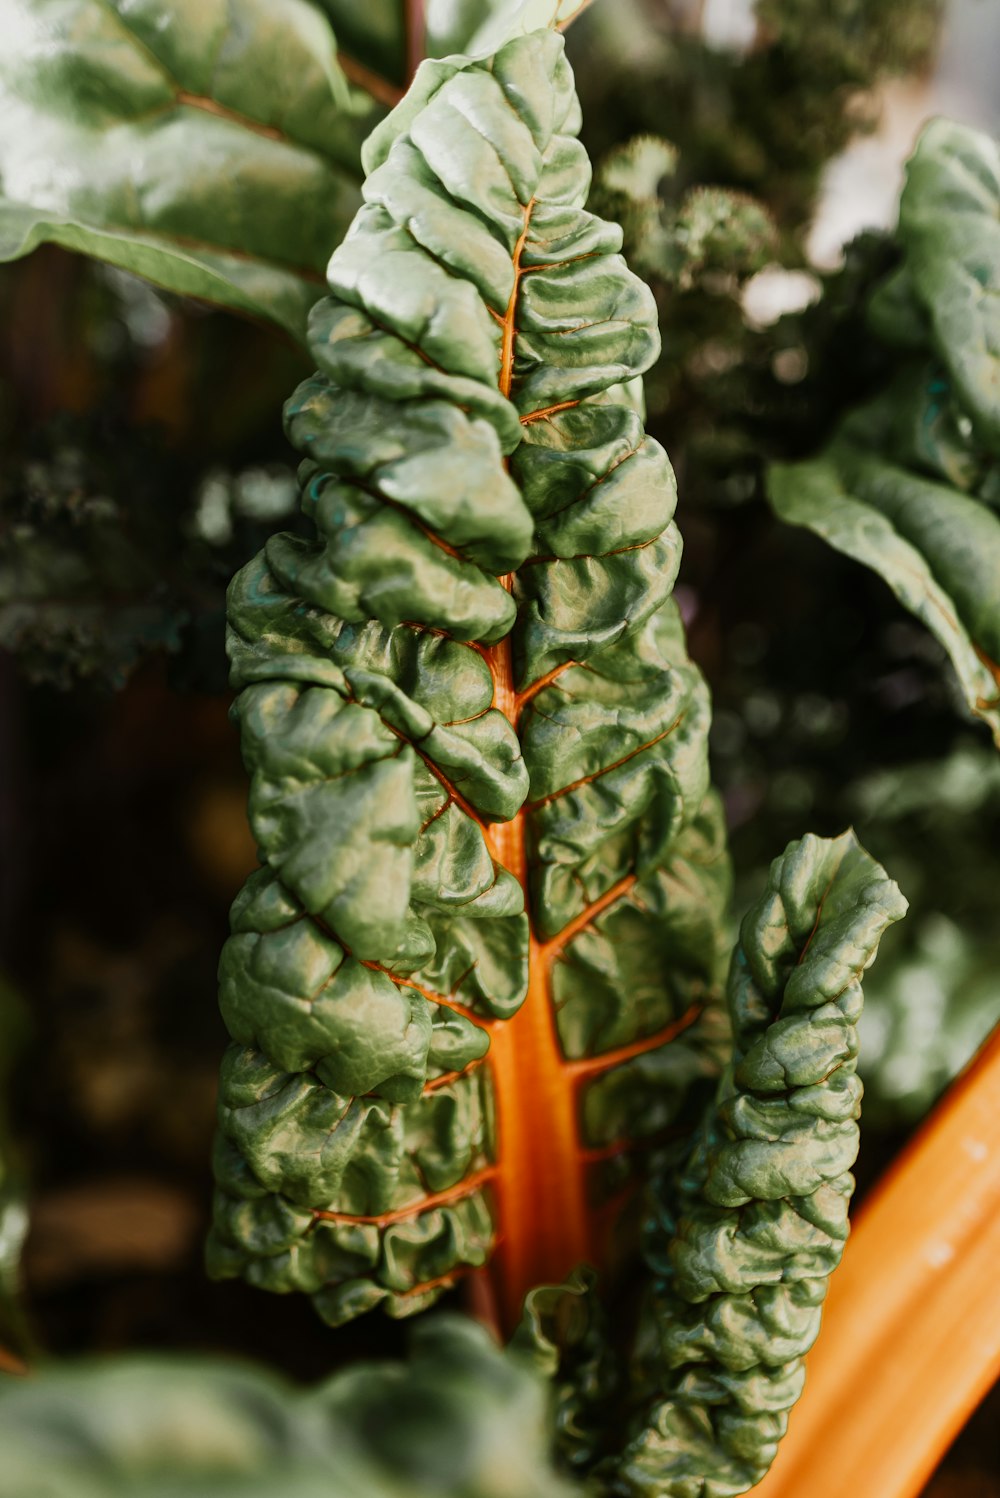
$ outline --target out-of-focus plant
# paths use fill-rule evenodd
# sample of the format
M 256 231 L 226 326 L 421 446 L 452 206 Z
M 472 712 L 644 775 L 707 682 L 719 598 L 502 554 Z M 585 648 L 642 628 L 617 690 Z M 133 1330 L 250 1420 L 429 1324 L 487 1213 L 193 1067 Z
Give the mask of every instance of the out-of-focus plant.
M 171 0 L 135 6 L 120 0 L 2 0 L 0 26 L 5 42 L 0 68 L 0 260 L 15 259 L 47 241 L 86 253 L 179 292 L 271 320 L 301 338 L 309 308 L 321 293 L 325 263 L 358 204 L 361 142 L 389 105 L 397 102 L 419 59 L 481 44 L 525 24 L 525 16 L 546 5 L 476 1 L 456 7 L 445 0 L 388 0 L 365 6 L 298 0 Z M 568 22 L 582 0 L 553 1 L 547 8 Z
M 775 468 L 769 478 L 773 504 L 782 518 L 810 527 L 839 550 L 873 568 L 948 650 L 970 709 L 989 724 L 1000 746 L 1000 308 L 1000 151 L 995 140 L 942 119 L 926 127 L 909 167 L 900 207 L 899 240 L 903 263 L 873 294 L 869 311 L 872 334 L 892 350 L 891 377 L 875 398 L 846 416 L 825 452 L 809 461 Z
M 160 441 L 103 443 L 100 455 L 85 425 L 63 421 L 52 424 L 44 457 L 28 460 L 0 480 L 0 647 L 14 653 L 31 679 L 67 686 L 78 679 L 119 688 L 138 662 L 152 651 L 193 655 L 207 630 L 220 627 L 220 589 L 235 560 L 290 515 L 296 494 L 293 474 L 286 468 L 250 469 L 234 474 L 215 468 L 205 473 L 188 507 L 171 506 L 173 469 Z
M 28 1330 L 22 1302 L 21 1257 L 28 1221 L 23 1182 L 15 1161 L 15 1148 L 10 1137 L 10 1120 L 6 1117 L 11 1075 L 24 1048 L 27 1026 L 27 1018 L 21 1002 L 5 980 L 0 977 L 0 1374 L 20 1370 L 20 1355 L 28 1350 Z
M 168 1494 L 224 1494 L 231 1498 L 331 1498 L 407 1498 L 446 1493 L 457 1498 L 569 1498 L 569 1490 L 548 1463 L 544 1386 L 527 1368 L 502 1355 L 482 1328 L 459 1318 L 443 1318 L 415 1329 L 409 1366 L 369 1364 L 342 1373 L 312 1390 L 297 1389 L 261 1370 L 207 1359 L 130 1357 L 42 1370 L 27 1380 L 8 1380 L 0 1396 L 0 1440 L 5 1454 L 0 1479 L 2 1498 L 164 1498 Z

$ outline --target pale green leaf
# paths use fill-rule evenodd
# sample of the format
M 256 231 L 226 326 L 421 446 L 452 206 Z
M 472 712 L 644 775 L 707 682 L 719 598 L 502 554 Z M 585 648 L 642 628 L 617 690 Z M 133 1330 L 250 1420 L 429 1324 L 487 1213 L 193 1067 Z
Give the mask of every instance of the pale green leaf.
M 913 286 L 931 322 L 934 341 L 952 376 L 960 398 L 983 441 L 1000 454 L 1000 145 L 991 137 L 948 120 L 938 118 L 926 127 L 910 162 L 900 208 L 899 232 Z

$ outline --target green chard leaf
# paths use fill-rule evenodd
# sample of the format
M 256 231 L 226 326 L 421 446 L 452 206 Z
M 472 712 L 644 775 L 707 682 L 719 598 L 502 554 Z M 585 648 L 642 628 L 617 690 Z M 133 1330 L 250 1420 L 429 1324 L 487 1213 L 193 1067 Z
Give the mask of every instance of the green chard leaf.
M 771 503 L 783 519 L 809 527 L 837 549 L 879 572 L 903 604 L 930 628 L 950 655 L 969 708 L 988 724 L 1000 745 L 1000 160 L 997 142 L 968 128 L 937 119 L 925 129 L 909 167 L 900 209 L 899 238 L 904 264 L 875 292 L 870 309 L 874 332 L 897 350 L 898 367 L 886 390 L 844 420 L 827 449 L 811 461 L 773 467 L 770 478 Z
M 807 835 L 773 863 L 766 893 L 743 920 L 727 986 L 734 1054 L 679 1177 L 653 1182 L 646 1256 L 652 1280 L 637 1351 L 638 1379 L 648 1390 L 633 1438 L 609 1475 L 611 1491 L 635 1498 L 727 1498 L 757 1484 L 770 1465 L 804 1378 L 802 1359 L 816 1337 L 829 1275 L 839 1262 L 847 1234 L 861 1094 L 856 1068 L 862 975 L 874 960 L 883 931 L 906 912 L 903 896 L 849 832 L 831 841 Z
M 319 371 L 287 403 L 287 431 L 302 454 L 302 502 L 317 539 L 277 536 L 231 584 L 229 650 L 262 867 L 237 900 L 221 968 L 221 1006 L 234 1042 L 223 1067 L 211 1270 L 280 1291 L 304 1290 L 331 1324 L 381 1303 L 393 1316 L 416 1312 L 492 1255 L 502 1320 L 515 1325 L 526 1289 L 602 1257 L 622 1192 L 638 1174 L 643 1151 L 692 1126 L 717 1066 L 714 1008 L 728 872 L 719 806 L 707 787 L 707 690 L 687 656 L 671 589 L 678 561 L 674 482 L 665 453 L 643 432 L 636 381 L 659 349 L 652 297 L 620 260 L 621 230 L 586 211 L 590 166 L 576 136 L 580 114 L 561 39 L 553 28 L 507 42 L 493 57 L 424 63 L 408 96 L 367 141 L 364 205 L 329 266 L 331 296 L 314 309 L 309 332 Z

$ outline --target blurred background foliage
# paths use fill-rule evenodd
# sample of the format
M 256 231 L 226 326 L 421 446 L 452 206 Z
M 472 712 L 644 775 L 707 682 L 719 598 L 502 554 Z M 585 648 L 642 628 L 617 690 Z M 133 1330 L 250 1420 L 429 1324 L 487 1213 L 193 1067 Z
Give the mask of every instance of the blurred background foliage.
M 0 270 L 0 934 L 0 1071 L 8 1072 L 16 1147 L 0 1174 L 0 1332 L 22 1350 L 30 1338 L 9 1292 L 30 1181 L 31 1227 L 22 1266 L 34 1337 L 55 1354 L 140 1346 L 242 1350 L 296 1376 L 322 1376 L 336 1360 L 399 1346 L 399 1327 L 371 1319 L 331 1341 L 306 1306 L 203 1279 L 200 1245 L 207 1214 L 216 1064 L 226 1040 L 215 1002 L 215 966 L 231 897 L 256 858 L 244 815 L 246 787 L 228 714 L 222 629 L 226 581 L 272 529 L 294 526 L 294 470 L 280 426 L 281 403 L 310 365 L 290 334 L 155 290 L 133 277 L 49 246 Z M 1000 1015 L 1000 952 L 994 903 L 1000 880 L 1000 766 L 985 729 L 968 716 L 941 648 L 897 606 L 881 581 L 772 515 L 762 493 L 766 462 L 806 457 L 824 443 L 845 408 L 879 386 L 887 357 L 867 332 L 863 309 L 874 285 L 899 258 L 890 232 L 863 233 L 834 264 L 814 265 L 808 251 L 831 160 L 883 120 L 890 78 L 902 78 L 912 105 L 907 149 L 929 104 L 942 30 L 971 8 L 935 0 L 733 0 L 601 0 L 568 34 L 596 170 L 594 206 L 623 220 L 631 259 L 652 282 L 660 306 L 665 350 L 647 385 L 650 425 L 677 467 L 685 552 L 679 592 L 693 652 L 713 686 L 713 772 L 726 801 L 741 902 L 750 899 L 773 853 L 806 828 L 833 835 L 850 822 L 907 893 L 912 915 L 888 939 L 870 990 L 863 1065 L 868 1092 L 860 1180 L 868 1185 Z M 954 1486 L 962 1453 L 934 1492 L 979 1491 Z

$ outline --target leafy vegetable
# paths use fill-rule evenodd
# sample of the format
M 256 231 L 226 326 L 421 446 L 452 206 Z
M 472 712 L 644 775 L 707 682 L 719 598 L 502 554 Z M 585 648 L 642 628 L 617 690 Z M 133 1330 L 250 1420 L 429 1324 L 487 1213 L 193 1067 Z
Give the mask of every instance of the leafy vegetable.
M 887 390 L 846 418 L 826 452 L 807 462 L 774 467 L 770 483 L 772 503 L 781 517 L 810 527 L 837 549 L 877 570 L 904 604 L 932 630 L 951 656 L 969 707 L 988 723 L 1000 744 L 1000 315 L 996 312 L 1000 284 L 1000 153 L 994 140 L 941 119 L 927 126 L 910 165 L 901 205 L 899 233 L 904 265 L 874 295 L 870 315 L 875 332 L 898 349 L 898 369 Z
M 340 1374 L 313 1391 L 299 1391 L 256 1369 L 198 1358 L 131 1357 L 68 1366 L 0 1384 L 0 1439 L 4 1451 L 0 1496 L 7 1498 L 157 1498 L 210 1491 L 238 1498 L 264 1498 L 277 1492 L 297 1498 L 409 1498 L 432 1493 L 443 1498 L 503 1498 L 515 1492 L 529 1498 L 566 1498 L 568 1490 L 551 1469 L 546 1456 L 544 1388 L 499 1352 L 479 1326 L 457 1317 L 419 1326 L 409 1365 L 366 1364 Z
M 653 1187 L 655 1211 L 645 1254 L 655 1280 L 640 1332 L 640 1355 L 655 1393 L 624 1456 L 613 1489 L 623 1494 L 665 1498 L 724 1498 L 752 1487 L 768 1469 L 805 1378 L 801 1359 L 816 1337 L 827 1282 L 844 1249 L 862 1088 L 855 1074 L 862 974 L 875 958 L 881 934 L 907 909 L 898 889 L 848 832 L 833 841 L 808 836 L 773 862 L 767 893 L 745 916 L 729 976 L 728 1001 L 734 1041 L 733 1056 L 681 1176 Z
M 559 36 L 544 32 L 507 43 L 493 59 L 426 64 L 405 101 L 367 142 L 365 205 L 328 269 L 333 296 L 314 311 L 310 339 L 321 372 L 299 389 L 285 410 L 290 436 L 303 453 L 303 505 L 320 539 L 277 538 L 233 581 L 229 644 L 246 762 L 252 774 L 250 818 L 265 861 L 237 901 L 221 971 L 221 1007 L 235 1042 L 223 1066 L 212 1269 L 280 1290 L 304 1289 L 332 1323 L 382 1302 L 396 1316 L 421 1308 L 500 1245 L 496 1270 L 505 1322 L 516 1323 L 525 1290 L 604 1255 L 604 1242 L 639 1143 L 653 1144 L 691 1120 L 714 1062 L 710 1013 L 727 876 L 719 813 L 707 785 L 705 686 L 687 659 L 671 589 L 678 556 L 672 476 L 664 452 L 643 433 L 631 382 L 658 350 L 653 302 L 617 256 L 621 231 L 585 211 L 589 164 L 575 137 L 580 115 Z
M 238 898 L 221 970 L 221 1006 L 234 1040 L 223 1069 L 212 1268 L 277 1290 L 304 1289 L 333 1324 L 380 1303 L 397 1316 L 420 1308 L 493 1253 L 503 1321 L 512 1326 L 529 1291 L 527 1338 L 560 1379 L 558 1422 L 571 1458 L 585 1467 L 612 1439 L 592 1397 L 603 1351 L 586 1326 L 568 1342 L 558 1325 L 567 1292 L 532 1289 L 598 1262 L 635 1145 L 684 1136 L 716 1053 L 710 1010 L 726 881 L 715 801 L 707 794 L 704 687 L 687 661 L 670 591 L 676 560 L 669 465 L 643 431 L 628 387 L 658 350 L 649 296 L 616 255 L 621 233 L 583 210 L 590 172 L 573 138 L 579 113 L 558 37 L 547 31 L 508 43 L 491 60 L 432 63 L 366 147 L 366 203 L 328 270 L 333 295 L 313 312 L 310 337 L 320 368 L 285 408 L 317 541 L 275 537 L 230 589 L 230 654 L 251 791 L 250 818 L 266 862 Z M 647 1414 L 614 1481 L 622 1491 L 657 1492 L 685 1466 L 742 1490 L 767 1467 L 817 1322 L 819 1303 L 844 1239 L 859 1090 L 854 1075 L 860 973 L 902 900 L 848 835 L 829 845 L 809 838 L 776 863 L 770 895 L 748 919 L 730 987 L 737 1056 L 685 1174 L 679 1218 L 664 1184 L 651 1261 L 662 1277 L 643 1325 L 659 1327 L 663 1346 L 639 1349 Z M 728 1337 L 684 1306 L 720 1294 L 740 1325 Z M 732 1405 L 721 1441 L 708 1439 L 698 1401 Z M 686 1268 L 663 1277 L 662 1260 L 701 1233 Z M 710 1244 L 748 1234 L 711 1278 Z
M 1000 1034 L 996 1033 L 868 1198 L 854 1228 L 843 1265 L 833 1283 L 822 1336 L 810 1358 L 806 1391 L 778 1463 L 761 1488 L 759 1498 L 797 1498 L 804 1488 L 818 1498 L 837 1498 L 845 1491 L 869 1488 L 885 1498 L 907 1498 L 924 1491 L 941 1457 L 995 1383 L 1000 1342 L 1000 1292 L 994 1271 L 1000 1249 L 1000 1219 L 995 1208 L 1000 1192 L 1000 1129 L 996 1104 L 1000 1073 Z M 872 1370 L 890 1361 L 894 1376 L 872 1378 Z

